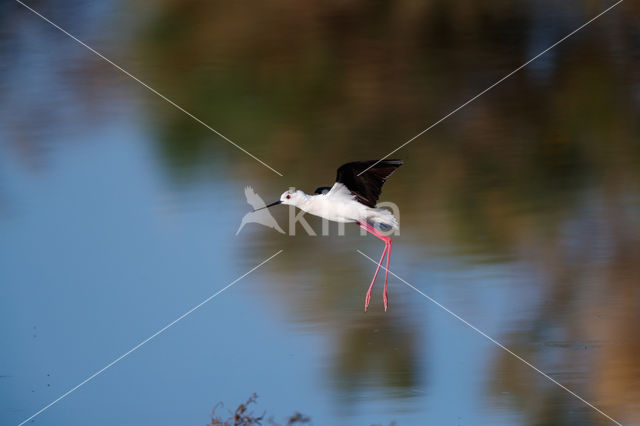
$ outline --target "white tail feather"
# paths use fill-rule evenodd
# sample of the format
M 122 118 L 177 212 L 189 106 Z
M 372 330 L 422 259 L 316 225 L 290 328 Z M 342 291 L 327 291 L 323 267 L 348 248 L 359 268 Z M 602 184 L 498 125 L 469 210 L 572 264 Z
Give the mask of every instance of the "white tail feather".
M 399 230 L 399 225 L 397 220 L 393 214 L 389 210 L 383 209 L 369 209 L 370 214 L 371 215 L 367 217 L 367 221 L 376 224 L 380 224 L 391 228 L 395 230 Z

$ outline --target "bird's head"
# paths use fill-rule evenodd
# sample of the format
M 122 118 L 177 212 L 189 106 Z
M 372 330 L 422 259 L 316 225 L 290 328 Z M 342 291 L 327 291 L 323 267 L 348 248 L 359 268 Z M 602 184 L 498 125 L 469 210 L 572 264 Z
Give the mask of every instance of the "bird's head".
M 256 209 L 255 211 L 281 204 L 298 206 L 306 197 L 306 195 L 303 191 L 299 190 L 290 189 L 282 194 L 279 201 L 274 202 L 265 206 L 260 209 Z
M 280 203 L 287 205 L 298 205 L 301 200 L 305 199 L 305 195 L 304 191 L 291 189 L 282 194 L 280 198 Z

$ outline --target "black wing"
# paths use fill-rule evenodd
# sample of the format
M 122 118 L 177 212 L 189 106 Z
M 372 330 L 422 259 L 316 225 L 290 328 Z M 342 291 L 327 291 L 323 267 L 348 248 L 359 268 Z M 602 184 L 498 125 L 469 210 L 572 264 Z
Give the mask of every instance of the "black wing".
M 356 197 L 357 201 L 370 207 L 375 207 L 384 183 L 391 175 L 395 170 L 403 164 L 403 160 L 371 160 L 369 161 L 361 161 L 346 163 L 338 168 L 336 182 L 342 183 Z

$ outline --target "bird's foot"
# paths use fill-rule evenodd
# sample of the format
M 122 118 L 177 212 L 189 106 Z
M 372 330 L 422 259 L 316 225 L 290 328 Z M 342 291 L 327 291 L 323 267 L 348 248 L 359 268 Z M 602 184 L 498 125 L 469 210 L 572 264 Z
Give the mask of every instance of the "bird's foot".
M 388 303 L 387 289 L 385 288 L 383 292 L 383 299 L 385 313 L 387 311 Z
M 367 310 L 370 302 L 371 294 L 371 289 L 369 289 L 366 294 L 365 299 L 365 313 Z

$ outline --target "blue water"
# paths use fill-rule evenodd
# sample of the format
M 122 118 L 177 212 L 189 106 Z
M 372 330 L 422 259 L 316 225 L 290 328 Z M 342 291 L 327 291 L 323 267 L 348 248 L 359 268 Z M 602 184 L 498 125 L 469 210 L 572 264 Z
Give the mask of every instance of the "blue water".
M 224 207 L 230 190 L 220 187 L 206 188 L 198 202 L 189 203 L 163 187 L 143 136 L 130 119 L 120 119 L 79 137 L 50 156 L 51 167 L 37 177 L 3 160 L 3 182 L 11 197 L 12 212 L 2 219 L 3 340 L 10 343 L 3 357 L 2 414 L 7 423 L 20 422 L 263 260 L 238 257 L 243 240 L 233 235 L 244 211 Z M 288 413 L 292 407 L 311 416 L 317 424 L 354 420 L 368 422 L 431 419 L 436 422 L 483 419 L 491 423 L 507 421 L 514 413 L 483 412 L 474 396 L 483 380 L 473 374 L 485 364 L 493 345 L 422 298 L 417 299 L 397 282 L 391 292 L 417 306 L 412 324 L 421 344 L 416 357 L 424 370 L 410 401 L 386 400 L 385 390 L 363 391 L 345 406 L 334 394 L 325 374 L 332 352 L 330 335 L 297 326 L 265 289 L 273 285 L 267 272 L 282 259 L 265 265 L 40 415 L 35 422 L 46 424 L 82 424 L 88 419 L 97 424 L 200 424 L 217 401 L 243 401 L 248 390 L 258 392 L 260 404 L 271 411 Z M 505 304 L 500 295 L 500 285 L 492 284 L 485 295 L 488 312 L 480 313 L 492 331 Z M 427 277 L 413 283 L 444 303 L 449 300 L 442 276 Z M 355 266 L 367 271 L 369 265 L 349 249 L 341 249 Z M 401 265 L 403 250 L 400 246 L 396 257 Z M 361 296 L 353 299 L 360 310 Z
M 639 375 L 633 349 L 635 330 L 619 324 L 634 324 L 634 266 L 628 263 L 638 246 L 638 190 L 630 157 L 614 143 L 610 161 L 585 178 L 586 185 L 559 189 L 557 199 L 504 201 L 504 193 L 536 192 L 537 175 L 523 191 L 503 175 L 496 181 L 484 162 L 466 175 L 464 189 L 444 186 L 461 175 L 464 162 L 482 161 L 482 148 L 454 159 L 448 147 L 439 153 L 441 162 L 423 166 L 430 153 L 406 150 L 407 163 L 388 183 L 384 193 L 402 207 L 402 233 L 394 239 L 392 271 L 443 306 L 430 301 L 393 276 L 390 280 L 390 310 L 382 312 L 380 278 L 368 313 L 362 312 L 364 294 L 375 266 L 355 250 L 379 259 L 381 242 L 348 229 L 347 237 L 288 236 L 252 223 L 235 235 L 243 215 L 251 209 L 244 200 L 244 187 L 251 184 L 269 203 L 297 179 L 304 188 L 330 184 L 315 179 L 326 158 L 323 147 L 296 126 L 276 137 L 264 132 L 264 142 L 251 148 L 286 175 L 278 177 L 204 128 L 204 149 L 188 145 L 201 126 L 187 118 L 189 128 L 175 140 L 157 129 L 183 114 L 17 5 L 3 7 L 15 24 L 2 30 L 2 64 L 0 79 L 0 311 L 0 424 L 20 423 L 277 252 L 283 252 L 39 414 L 32 423 L 50 425 L 203 425 L 218 402 L 225 404 L 215 412 L 223 415 L 257 392 L 256 414 L 265 411 L 279 422 L 296 411 L 309 415 L 314 425 L 339 424 L 599 424 L 604 418 L 490 341 L 487 334 L 615 416 L 635 422 L 632 397 L 607 399 L 607 395 L 634 395 L 635 387 L 620 378 Z M 54 14 L 49 4 L 42 9 L 86 40 L 98 45 L 155 82 L 161 69 L 138 58 L 133 48 L 149 18 L 128 20 L 127 9 L 117 2 L 99 6 L 77 1 Z M 529 55 L 558 39 L 558 28 L 533 1 L 531 38 L 523 47 Z M 553 79 L 557 55 L 534 67 L 529 77 L 541 88 Z M 450 196 L 462 190 L 494 202 L 460 208 Z M 338 139 L 325 148 L 350 159 L 363 151 L 359 144 L 344 148 Z M 503 149 L 492 154 L 505 169 L 519 154 Z M 578 157 L 554 184 L 582 175 Z M 318 131 L 340 138 L 345 129 L 327 119 Z M 498 125 L 477 131 L 479 141 L 503 137 Z M 267 96 L 237 101 L 243 106 L 275 101 Z M 223 70 L 237 59 L 231 54 L 214 65 Z M 505 126 L 528 128 L 506 113 Z M 317 117 L 341 115 L 338 103 Z M 282 226 L 288 221 L 285 208 L 273 213 Z M 187 102 L 175 84 L 165 91 Z M 258 116 L 246 128 L 260 128 L 266 117 Z M 246 129 L 222 120 L 239 137 Z M 621 80 L 618 87 L 637 87 L 637 80 Z M 577 11 L 564 17 L 571 23 L 584 16 Z M 488 178 L 488 192 L 475 193 L 477 187 Z M 115 22 L 122 24 L 121 33 L 106 32 Z M 386 145 L 366 148 L 381 154 L 388 151 Z M 421 110 L 406 121 L 425 121 Z M 518 84 L 505 86 L 506 93 L 518 93 Z M 217 98 L 209 99 L 219 110 L 226 110 Z M 291 140 L 308 145 L 302 153 Z M 532 130 L 539 124 L 532 107 Z M 607 191 L 612 180 L 620 191 Z M 275 57 L 272 66 L 288 63 Z M 508 62 L 522 62 L 516 53 Z M 310 219 L 317 232 L 321 223 Z

